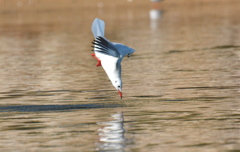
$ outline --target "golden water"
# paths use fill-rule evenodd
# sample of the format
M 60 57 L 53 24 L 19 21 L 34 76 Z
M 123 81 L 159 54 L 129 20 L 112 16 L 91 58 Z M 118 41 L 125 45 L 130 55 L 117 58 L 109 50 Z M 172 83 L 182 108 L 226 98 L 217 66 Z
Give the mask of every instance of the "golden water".
M 118 151 L 157 152 L 162 151 L 195 152 L 199 151 L 210 152 L 225 152 L 240 151 L 240 107 L 239 103 L 240 95 L 240 39 L 239 0 L 219 1 L 165 1 L 158 3 L 140 0 L 111 2 L 107 0 L 99 1 L 95 0 L 87 1 L 25 1 L 6 1 L 0 0 L 0 7 L 0 151 Z M 91 42 L 93 38 L 91 31 L 91 24 L 95 17 L 103 19 L 106 23 L 106 37 L 111 41 L 125 44 L 137 50 L 132 57 L 124 59 L 122 63 L 123 91 L 123 99 L 121 100 L 108 79 L 102 68 L 95 66 L 96 62 L 91 56 Z

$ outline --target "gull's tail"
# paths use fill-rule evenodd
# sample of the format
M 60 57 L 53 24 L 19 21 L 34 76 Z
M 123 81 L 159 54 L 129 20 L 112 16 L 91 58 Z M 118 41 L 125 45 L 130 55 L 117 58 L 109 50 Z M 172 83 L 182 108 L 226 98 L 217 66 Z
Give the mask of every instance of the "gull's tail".
M 99 36 L 104 37 L 105 24 L 104 21 L 97 18 L 96 18 L 92 24 L 92 32 L 95 38 Z

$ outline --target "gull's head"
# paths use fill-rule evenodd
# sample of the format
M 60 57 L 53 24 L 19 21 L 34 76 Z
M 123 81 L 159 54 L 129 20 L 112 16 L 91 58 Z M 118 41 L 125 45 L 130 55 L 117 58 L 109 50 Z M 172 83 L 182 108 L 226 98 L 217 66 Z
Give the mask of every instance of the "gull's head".
M 122 100 L 122 80 L 120 79 L 115 79 L 113 83 L 113 85 L 116 89 L 117 91 L 118 89 L 118 92 Z

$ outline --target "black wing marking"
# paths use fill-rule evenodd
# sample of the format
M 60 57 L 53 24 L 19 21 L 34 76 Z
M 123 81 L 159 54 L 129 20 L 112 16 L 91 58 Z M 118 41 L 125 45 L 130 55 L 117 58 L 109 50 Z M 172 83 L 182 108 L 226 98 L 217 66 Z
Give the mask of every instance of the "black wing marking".
M 104 38 L 100 36 L 98 36 L 98 38 L 97 36 L 93 42 L 91 42 L 95 45 L 91 47 L 93 47 L 93 51 L 95 51 L 105 54 L 110 55 L 115 57 L 119 57 L 120 55 L 118 51 L 111 42 L 110 42 Z

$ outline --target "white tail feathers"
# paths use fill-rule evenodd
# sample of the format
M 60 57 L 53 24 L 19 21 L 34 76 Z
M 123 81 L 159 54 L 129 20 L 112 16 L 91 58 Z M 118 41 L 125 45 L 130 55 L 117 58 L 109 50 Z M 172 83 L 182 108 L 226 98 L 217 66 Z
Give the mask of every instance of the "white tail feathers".
M 99 36 L 104 37 L 105 24 L 104 21 L 97 18 L 96 18 L 92 24 L 92 32 L 95 38 Z

